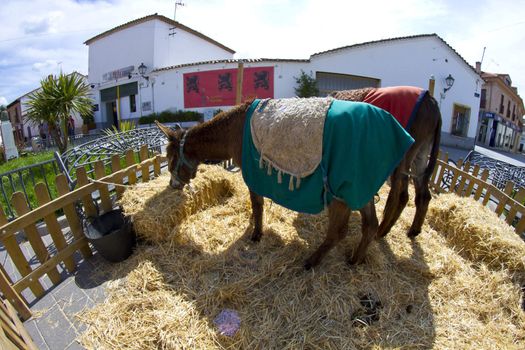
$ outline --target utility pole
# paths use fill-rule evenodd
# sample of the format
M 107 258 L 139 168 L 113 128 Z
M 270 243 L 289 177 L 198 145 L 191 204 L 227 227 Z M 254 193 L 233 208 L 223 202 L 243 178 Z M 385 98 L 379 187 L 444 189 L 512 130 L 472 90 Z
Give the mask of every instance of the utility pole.
M 177 6 L 186 6 L 184 5 L 186 4 L 181 1 L 178 0 L 176 1 L 175 2 L 174 15 L 173 20 L 176 21 L 176 16 Z

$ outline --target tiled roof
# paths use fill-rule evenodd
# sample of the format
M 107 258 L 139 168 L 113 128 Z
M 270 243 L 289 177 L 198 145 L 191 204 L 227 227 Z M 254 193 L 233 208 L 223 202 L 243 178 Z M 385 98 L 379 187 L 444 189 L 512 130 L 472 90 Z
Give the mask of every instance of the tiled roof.
M 271 62 L 309 62 L 309 59 L 280 59 L 262 58 L 257 59 L 232 59 L 214 60 L 188 63 L 177 65 L 165 67 L 154 70 L 156 72 L 182 68 L 185 67 L 203 65 L 207 64 L 230 63 L 238 63 L 241 61 L 245 63 Z
M 444 40 L 439 36 L 434 33 L 432 34 L 424 34 L 408 36 L 377 40 L 341 47 L 329 50 L 316 53 L 311 56 L 312 57 L 331 53 L 354 48 L 373 45 L 391 42 L 394 41 L 399 41 L 416 39 L 423 38 L 436 38 L 442 42 L 446 46 L 467 66 L 476 74 L 478 74 L 474 68 L 453 48 Z
M 155 14 L 146 16 L 123 24 L 106 31 L 91 38 L 85 41 L 84 44 L 89 45 L 95 41 L 110 35 L 121 30 L 131 27 L 138 24 L 157 19 L 175 27 L 178 29 L 181 29 L 185 31 L 201 38 L 233 54 L 235 53 L 235 51 L 216 41 L 207 36 L 184 25 L 179 22 L 173 20 L 161 15 Z

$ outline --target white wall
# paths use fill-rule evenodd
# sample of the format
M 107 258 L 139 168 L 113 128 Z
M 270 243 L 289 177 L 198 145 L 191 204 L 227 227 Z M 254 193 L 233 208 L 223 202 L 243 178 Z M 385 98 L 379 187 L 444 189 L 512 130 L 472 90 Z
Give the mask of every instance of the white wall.
M 151 20 L 116 32 L 110 35 L 96 40 L 89 44 L 89 62 L 88 75 L 90 84 L 104 84 L 103 75 L 121 68 L 132 66 L 136 69 L 142 62 L 151 69 L 153 65 L 154 41 L 155 21 Z M 106 88 L 101 86 L 100 88 Z
M 212 60 L 230 59 L 233 58 L 233 54 L 199 37 L 180 29 L 170 30 L 173 26 L 159 20 L 155 20 L 154 51 L 153 68 L 160 68 L 188 63 Z M 176 33 L 173 35 L 169 34 Z
M 367 45 L 325 54 L 312 56 L 310 68 L 314 71 L 321 71 L 370 77 L 380 79 L 381 86 L 410 85 L 428 88 L 429 79 L 432 74 L 436 80 L 434 96 L 439 103 L 440 94 L 445 86 L 445 79 L 450 73 L 455 79 L 454 86 L 447 92 L 445 98 L 441 102 L 441 111 L 443 119 L 442 131 L 450 134 L 453 105 L 455 103 L 470 107 L 470 123 L 467 137 L 475 138 L 479 108 L 479 98 L 474 96 L 475 91 L 480 93 L 480 77 L 463 62 L 447 47 L 438 39 L 434 37 L 426 37 L 406 40 L 397 40 Z

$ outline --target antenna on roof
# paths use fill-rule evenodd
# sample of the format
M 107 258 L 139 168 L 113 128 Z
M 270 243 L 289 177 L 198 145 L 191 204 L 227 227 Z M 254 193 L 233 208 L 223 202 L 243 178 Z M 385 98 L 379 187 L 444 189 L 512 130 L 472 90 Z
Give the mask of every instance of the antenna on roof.
M 485 46 L 483 46 L 483 53 L 481 55 L 481 61 L 479 61 L 479 64 L 480 68 L 483 63 L 483 59 L 485 56 L 485 50 L 488 48 Z
M 186 4 L 181 1 L 175 1 L 174 15 L 173 20 L 176 21 L 176 16 L 177 6 L 186 6 L 184 5 Z

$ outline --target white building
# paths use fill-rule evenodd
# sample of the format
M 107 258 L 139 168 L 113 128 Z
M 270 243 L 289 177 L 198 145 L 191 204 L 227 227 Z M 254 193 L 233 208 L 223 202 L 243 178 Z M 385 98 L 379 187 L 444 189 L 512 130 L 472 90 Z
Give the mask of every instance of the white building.
M 97 124 L 109 125 L 125 119 L 135 119 L 153 112 L 188 109 L 201 112 L 208 116 L 212 115 L 214 110 L 230 108 L 235 102 L 235 93 L 239 60 L 233 59 L 234 51 L 193 30 L 163 16 L 152 15 L 121 25 L 85 42 L 89 47 L 89 80 L 93 87 L 99 107 L 96 117 Z M 440 104 L 443 119 L 442 134 L 442 144 L 471 148 L 475 140 L 480 100 L 481 77 L 458 53 L 436 34 L 426 34 L 370 42 L 348 46 L 314 54 L 307 59 L 250 59 L 242 61 L 244 69 L 243 97 L 268 97 L 279 98 L 295 96 L 296 78 L 304 71 L 316 78 L 321 95 L 336 90 L 375 86 L 411 85 L 428 88 L 431 76 L 435 81 L 434 96 Z M 445 80 L 450 74 L 454 79 L 454 85 L 444 94 Z M 147 68 L 144 77 L 137 73 L 137 68 L 142 62 Z
M 135 20 L 109 30 L 90 39 L 84 43 L 89 46 L 88 78 L 94 91 L 96 107 L 95 120 L 98 126 L 105 127 L 117 124 L 119 120 L 128 119 L 136 119 L 143 115 L 163 110 L 164 106 L 160 107 L 156 106 L 156 100 L 160 90 L 164 89 L 156 80 L 155 76 L 149 76 L 153 69 L 190 62 L 194 62 L 212 59 L 231 59 L 235 52 L 227 47 L 204 35 L 179 23 L 162 16 L 155 14 Z M 142 65 L 145 69 L 146 79 L 141 76 L 138 69 Z
M 17 143 L 21 143 L 30 141 L 32 137 L 39 136 L 39 125 L 34 123 L 28 119 L 27 114 L 29 107 L 27 103 L 31 95 L 42 88 L 39 87 L 12 101 L 7 107 L 8 116 L 13 128 L 15 140 Z M 74 120 L 76 133 L 81 132 L 83 120 L 78 113 L 71 113 Z M 86 84 L 87 82 L 87 77 L 75 71 L 69 74 L 72 75 L 76 75 L 83 79 Z

